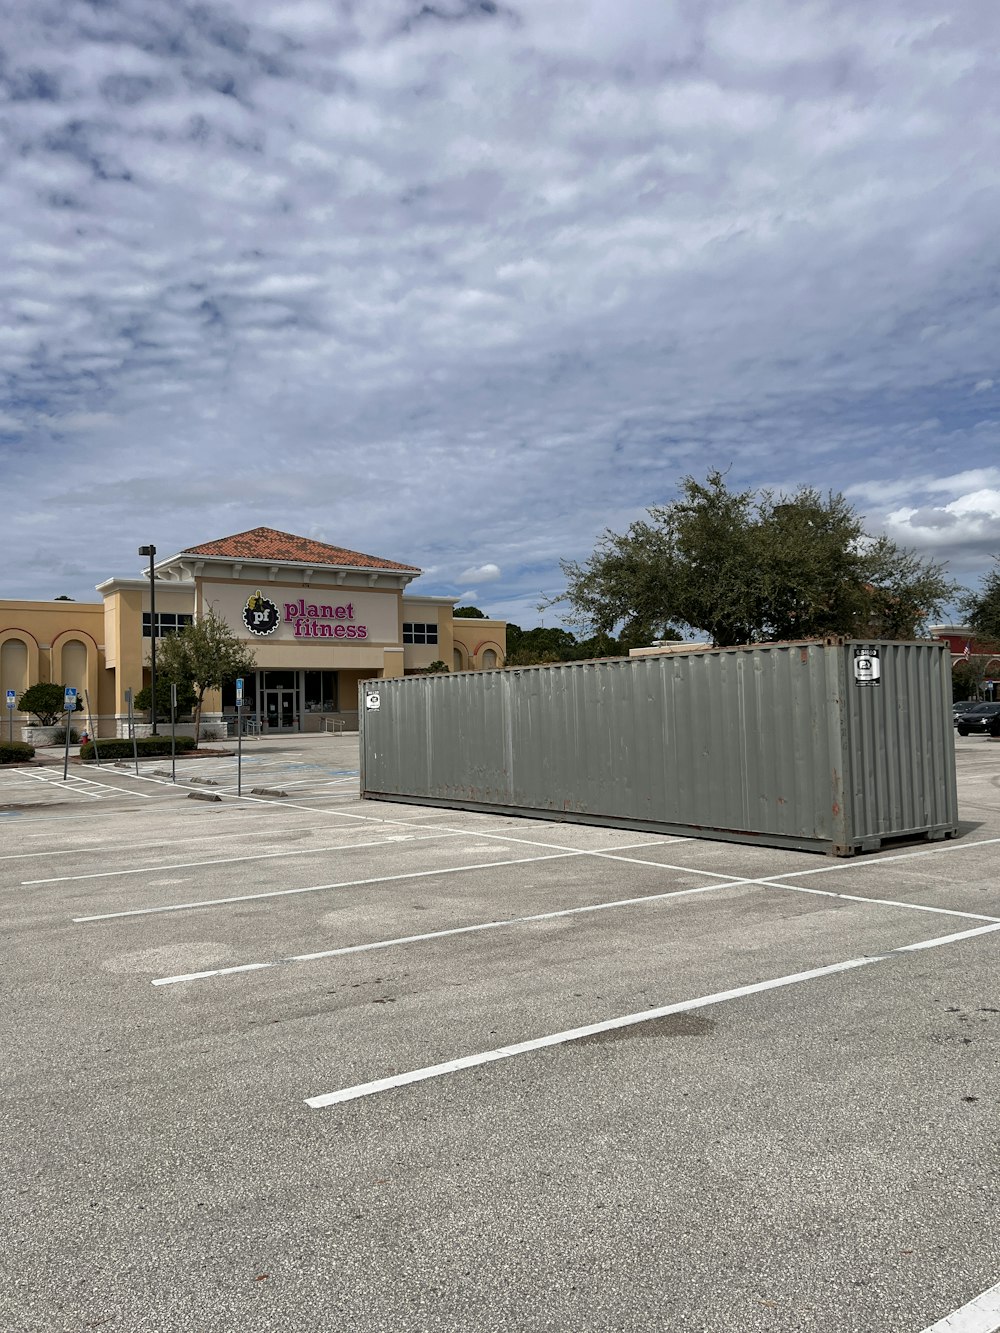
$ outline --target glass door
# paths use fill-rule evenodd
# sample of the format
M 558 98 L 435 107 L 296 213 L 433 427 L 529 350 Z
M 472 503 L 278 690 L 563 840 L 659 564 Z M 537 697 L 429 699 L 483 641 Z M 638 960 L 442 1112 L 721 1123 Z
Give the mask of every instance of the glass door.
M 295 726 L 295 692 L 290 689 L 265 689 L 264 694 L 264 714 L 265 722 L 269 730 L 292 730 Z

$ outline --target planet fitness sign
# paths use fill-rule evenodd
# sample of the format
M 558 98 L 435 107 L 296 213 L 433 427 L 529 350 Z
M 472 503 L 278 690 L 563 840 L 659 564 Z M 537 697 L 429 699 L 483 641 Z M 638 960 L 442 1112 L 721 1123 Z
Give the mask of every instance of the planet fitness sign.
M 284 621 L 294 625 L 293 637 L 325 638 L 362 640 L 368 638 L 367 626 L 351 623 L 354 619 L 354 608 L 352 603 L 337 606 L 310 604 L 301 599 L 297 602 L 284 602 Z
M 272 636 L 283 624 L 292 625 L 292 637 L 365 641 L 369 636 L 368 626 L 355 623 L 355 611 L 353 603 L 335 605 L 306 603 L 304 599 L 283 602 L 283 615 L 277 604 L 257 590 L 247 600 L 242 611 L 243 622 L 249 632 L 256 637 Z

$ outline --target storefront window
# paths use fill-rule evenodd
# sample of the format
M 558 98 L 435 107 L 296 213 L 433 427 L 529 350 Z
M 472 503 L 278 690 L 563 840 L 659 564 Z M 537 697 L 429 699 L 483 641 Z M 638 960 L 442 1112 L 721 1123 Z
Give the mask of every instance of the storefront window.
M 245 714 L 253 713 L 256 709 L 256 673 L 252 673 L 244 678 L 243 703 L 243 709 Z M 236 695 L 235 682 L 229 682 L 222 687 L 222 705 L 224 711 L 235 710 L 236 702 Z
M 338 712 L 337 672 L 328 670 L 320 671 L 306 670 L 305 675 L 304 696 L 306 712 Z
M 296 689 L 298 684 L 298 673 L 294 671 L 267 670 L 263 674 L 263 689 Z

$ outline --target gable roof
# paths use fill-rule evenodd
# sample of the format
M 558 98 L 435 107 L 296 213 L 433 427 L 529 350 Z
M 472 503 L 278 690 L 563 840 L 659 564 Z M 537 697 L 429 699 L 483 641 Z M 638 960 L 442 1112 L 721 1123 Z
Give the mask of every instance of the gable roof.
M 282 562 L 421 573 L 418 567 L 350 550 L 266 527 L 259 527 L 185 549 L 181 555 L 215 557 L 240 560 Z

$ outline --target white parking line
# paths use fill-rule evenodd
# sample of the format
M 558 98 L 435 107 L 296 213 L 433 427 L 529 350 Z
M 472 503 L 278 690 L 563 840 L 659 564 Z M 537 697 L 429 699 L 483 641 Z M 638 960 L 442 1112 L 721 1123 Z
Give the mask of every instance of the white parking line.
M 922 1333 L 996 1333 L 1000 1328 L 1000 1282 L 926 1329 Z
M 90 791 L 84 786 L 70 786 L 70 782 L 78 780 L 74 779 L 67 779 L 66 783 L 60 778 L 51 777 L 47 774 L 33 773 L 28 774 L 31 778 L 49 788 L 55 787 L 58 781 L 58 789 L 64 792 L 73 792 L 77 794 L 84 795 L 96 800 L 101 798 L 101 794 Z
M 655 1020 L 676 1013 L 686 1012 L 825 977 L 881 962 L 898 955 L 920 949 L 930 949 L 1000 930 L 1000 922 L 900 947 L 881 954 L 851 959 L 838 963 L 639 1012 L 555 1033 L 356 1085 L 305 1099 L 307 1106 L 317 1109 L 373 1095 L 407 1085 L 513 1057 L 533 1051 L 580 1040 L 590 1036 Z
M 0 861 L 23 859 L 28 860 L 45 857 L 96 854 L 104 855 L 137 849 L 134 841 L 126 844 L 97 843 L 84 847 L 37 850 L 29 849 L 13 853 L 0 855 Z M 220 833 L 217 829 L 204 833 L 193 833 L 184 828 L 183 839 L 187 843 L 240 836 L 236 830 L 232 834 Z M 206 812 L 205 817 L 211 817 L 213 821 L 256 814 L 255 810 L 239 807 L 221 811 Z M 286 832 L 296 834 L 317 831 L 330 832 L 329 822 L 312 824 L 291 825 Z M 175 842 L 162 839 L 162 834 L 159 840 L 145 841 L 140 850 L 148 852 L 154 847 L 174 848 Z M 48 822 L 19 818 L 16 825 L 19 829 L 25 823 Z M 91 819 L 95 816 L 65 816 L 73 819 L 82 818 Z M 354 829 L 339 829 L 345 834 L 352 833 Z M 357 832 L 368 832 L 358 828 Z M 158 870 L 164 867 L 150 867 Z
M 291 956 L 268 962 L 239 965 L 157 979 L 151 982 L 154 987 L 227 975 L 251 969 L 260 970 L 288 963 L 307 962 L 478 932 L 494 929 L 659 901 L 663 899 L 701 894 L 735 886 L 727 882 L 636 897 L 484 922 L 463 926 Z
M 74 923 L 87 923 L 95 921 L 161 913 L 306 894 L 328 890 L 385 883 L 515 865 L 593 855 L 588 849 L 559 849 L 552 856 L 538 856 L 487 863 L 477 863 L 347 881 L 241 895 L 210 900 L 203 900 L 71 918 Z M 449 830 L 449 832 L 475 836 L 471 830 Z M 650 844 L 642 843 L 636 845 L 642 847 Z
M 908 902 L 901 900 L 884 899 L 818 889 L 775 881 L 775 879 L 755 881 L 779 889 L 807 894 L 834 898 L 846 901 L 935 913 L 988 922 L 1000 922 L 1000 917 L 961 910 Z
M 741 878 L 720 875 L 713 877 L 719 882 L 687 889 L 674 890 L 535 914 L 518 916 L 361 944 L 346 946 L 258 963 L 225 967 L 153 980 L 151 984 L 158 986 L 227 975 L 252 968 L 258 970 L 293 962 L 308 961 L 474 933 L 506 926 L 515 926 L 545 920 L 637 905 L 704 893 L 724 888 L 752 887 L 781 889 L 882 907 L 892 907 L 951 916 L 969 920 L 1000 924 L 1000 917 L 897 900 L 880 899 L 796 886 L 784 883 L 776 884 L 768 879 Z M 608 853 L 590 852 L 592 856 L 607 857 Z M 619 856 L 611 858 L 626 862 L 630 858 Z M 635 860 L 640 865 L 660 864 Z M 519 864 L 512 861 L 497 864 Z M 664 869 L 684 869 L 664 866 Z
M 340 882 L 209 900 L 204 900 L 71 918 L 74 924 L 164 913 L 314 893 L 324 891 L 367 886 L 436 876 L 498 868 L 585 855 L 583 852 L 556 853 L 552 856 L 537 856 L 491 863 L 481 863 Z
M 161 863 L 156 865 L 86 873 L 21 881 L 21 886 L 34 886 L 94 879 L 103 879 L 140 874 L 146 874 L 178 869 L 235 864 L 245 862 L 287 858 L 391 845 L 395 846 L 403 842 L 416 842 L 460 835 L 453 833 L 433 833 L 422 836 L 414 834 L 389 834 L 377 840 L 231 857 L 210 859 L 179 863 Z

